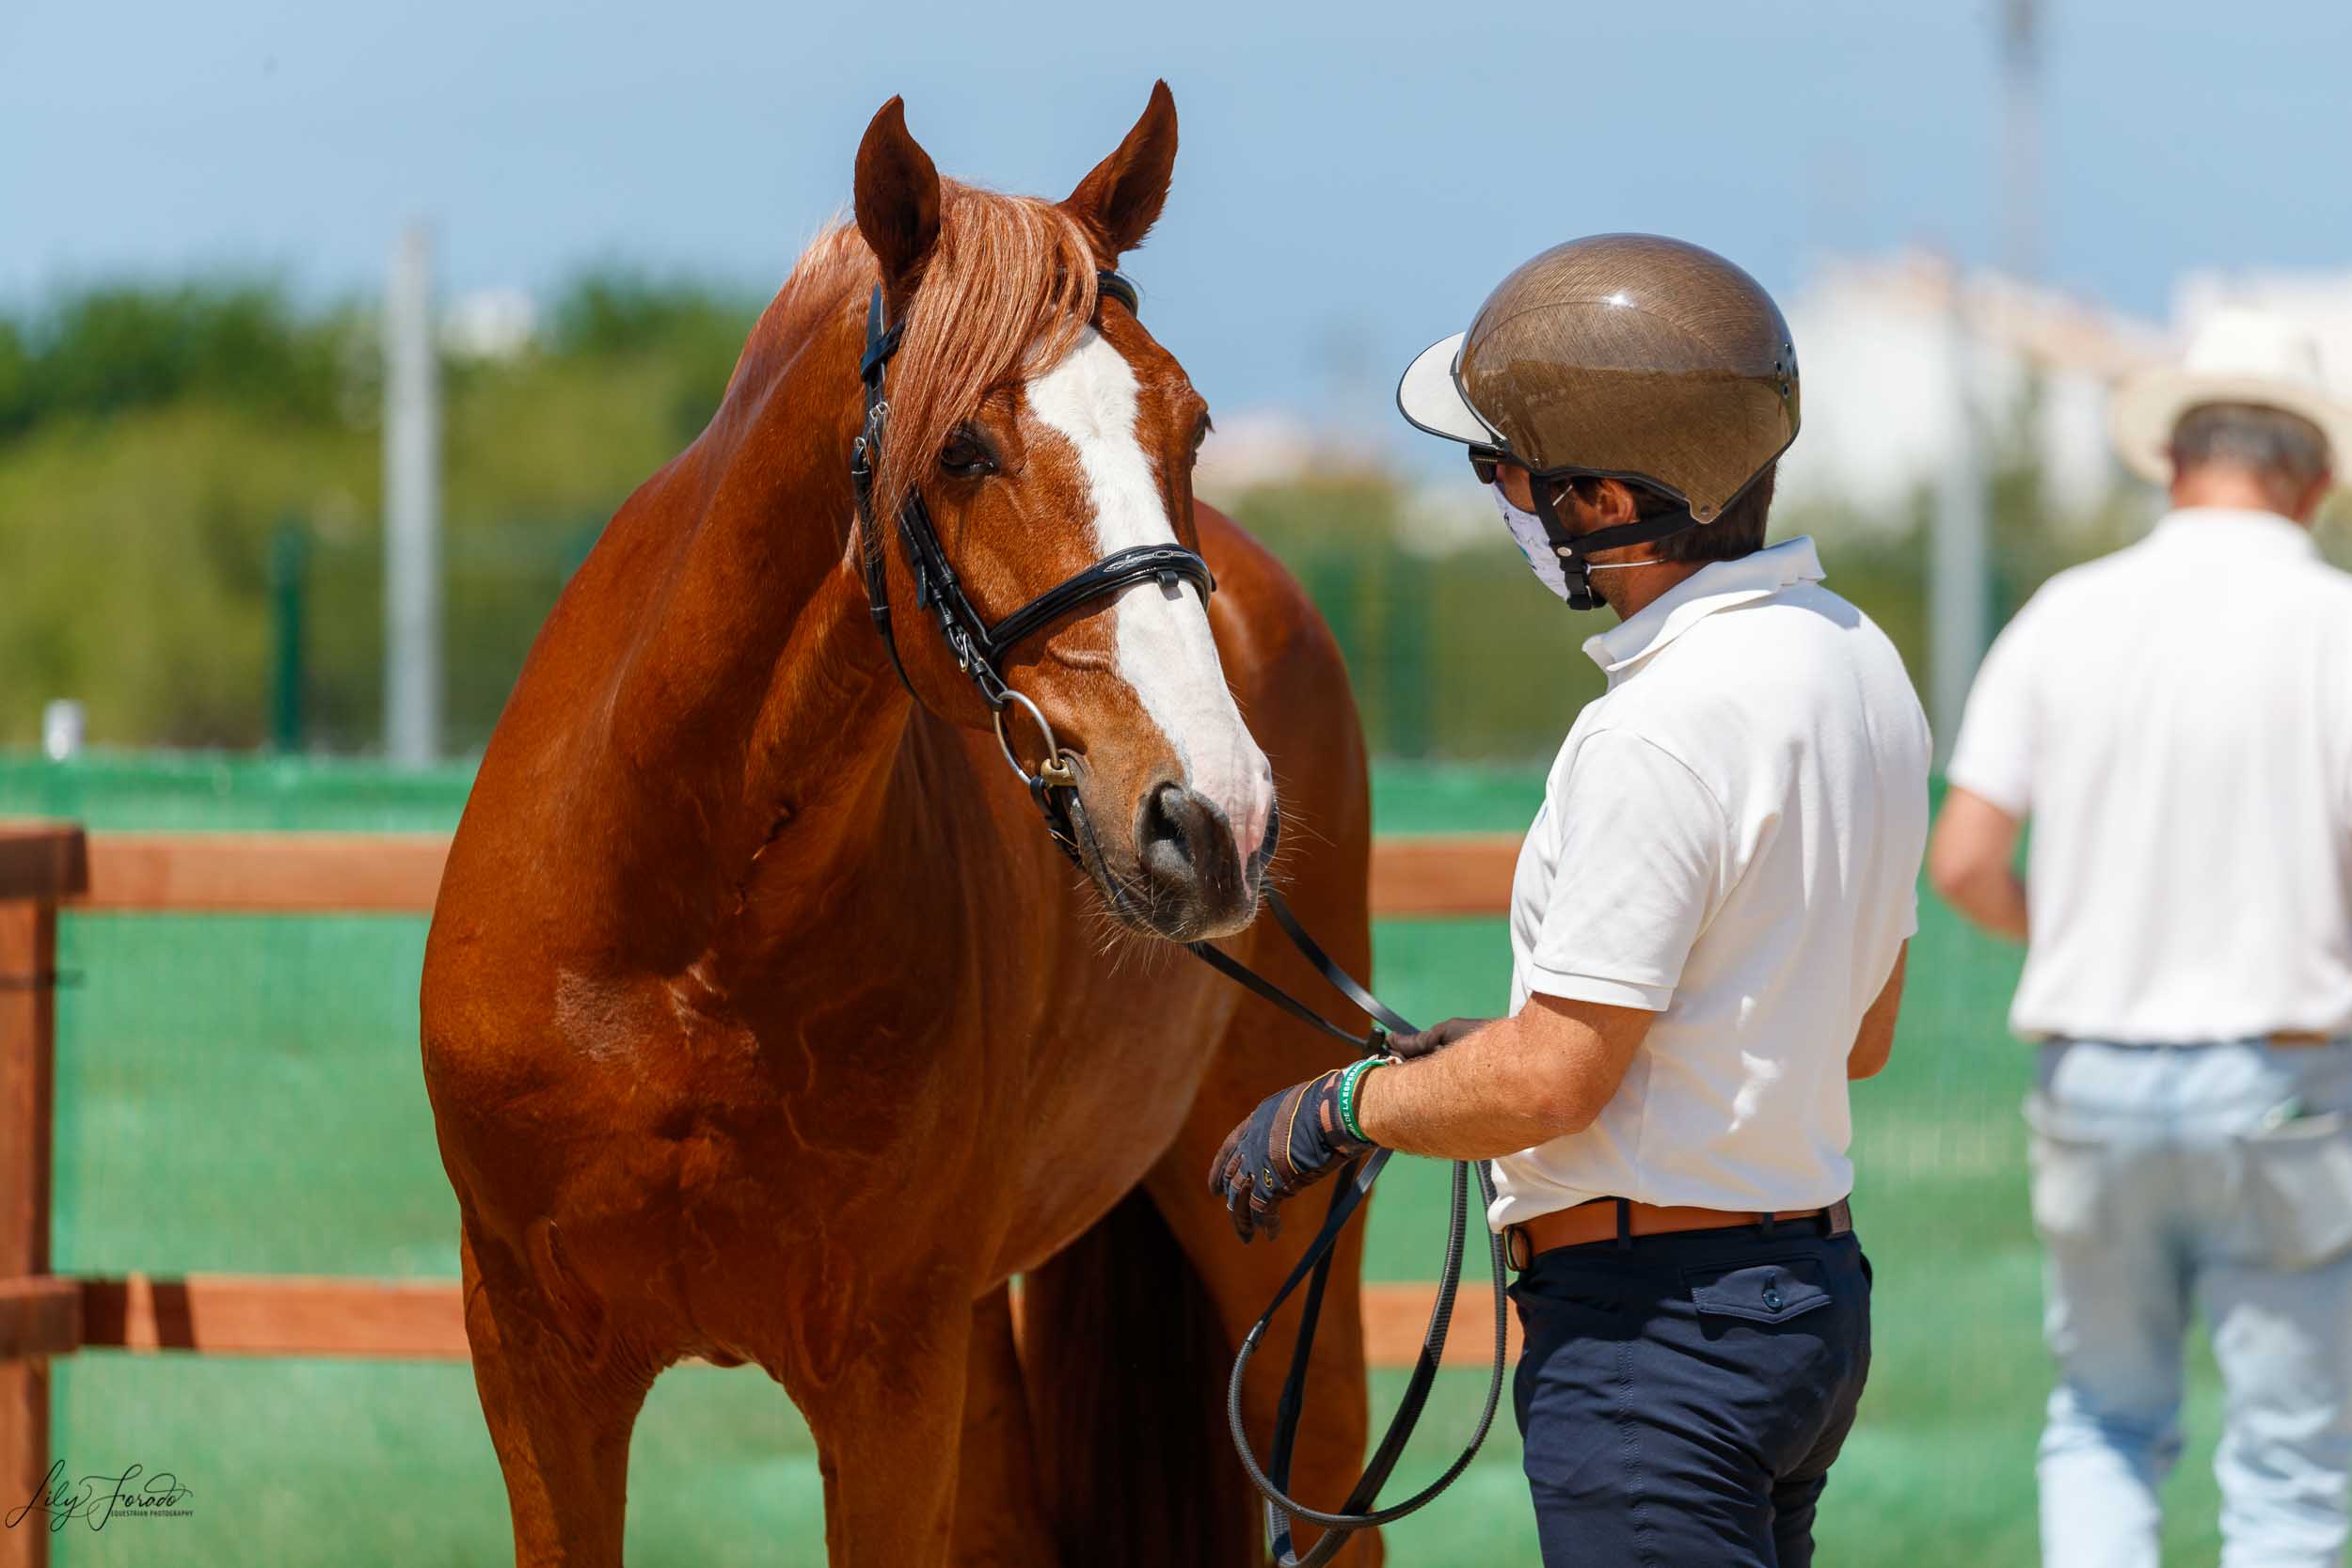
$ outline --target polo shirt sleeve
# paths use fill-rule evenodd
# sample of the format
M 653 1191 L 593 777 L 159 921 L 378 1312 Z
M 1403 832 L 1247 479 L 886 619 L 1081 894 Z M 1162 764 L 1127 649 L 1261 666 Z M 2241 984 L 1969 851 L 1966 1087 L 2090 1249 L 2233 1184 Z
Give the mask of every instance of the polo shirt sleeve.
M 1628 731 L 1595 734 L 1581 745 L 1554 807 L 1561 822 L 1559 873 L 1526 972 L 1530 991 L 1572 1000 L 1661 1011 L 1670 1003 L 1691 948 L 1716 905 L 1729 852 L 1728 818 L 1718 800 L 1686 765 L 1653 742 Z
M 2020 820 L 2027 815 L 2031 802 L 2036 727 L 2036 605 L 2030 601 L 1995 638 L 1973 682 L 1947 771 L 1948 783 L 1981 798 Z

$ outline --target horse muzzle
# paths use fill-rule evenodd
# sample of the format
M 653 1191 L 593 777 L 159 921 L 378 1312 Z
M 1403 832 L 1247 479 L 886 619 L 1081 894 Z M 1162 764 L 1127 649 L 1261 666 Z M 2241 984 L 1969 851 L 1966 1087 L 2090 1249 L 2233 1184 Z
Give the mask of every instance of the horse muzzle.
M 1136 812 L 1134 829 L 1137 863 L 1149 903 L 1164 917 L 1152 924 L 1165 934 L 1187 940 L 1232 933 L 1247 925 L 1255 912 L 1258 890 L 1257 868 L 1245 854 L 1227 814 L 1205 795 L 1184 784 L 1166 782 L 1146 792 Z
M 1238 932 L 1255 917 L 1266 858 L 1263 852 L 1245 857 L 1226 813 L 1213 800 L 1184 784 L 1161 781 L 1145 787 L 1134 809 L 1126 847 L 1097 832 L 1080 790 L 1069 800 L 1083 866 L 1096 881 L 1110 911 L 1129 927 L 1171 941 L 1191 942 Z

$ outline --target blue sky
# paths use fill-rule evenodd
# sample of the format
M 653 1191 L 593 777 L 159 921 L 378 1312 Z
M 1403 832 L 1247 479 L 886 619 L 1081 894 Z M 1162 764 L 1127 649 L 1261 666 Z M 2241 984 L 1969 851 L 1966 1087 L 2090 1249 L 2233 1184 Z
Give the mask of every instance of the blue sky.
M 1007 189 L 1062 194 L 1131 124 L 1155 74 L 1171 81 L 1184 127 L 1175 191 L 1155 239 L 1133 261 L 1152 323 L 1218 405 L 1295 404 L 1350 423 L 1376 418 L 1406 357 L 1462 324 L 1488 286 L 1516 261 L 1561 237 L 1614 228 L 1665 230 L 1717 247 L 1786 292 L 1817 256 L 1925 243 L 1975 261 L 1998 254 L 1996 0 L 1702 0 L 1644 5 L 1142 4 L 1057 8 L 909 3 L 865 23 L 847 6 L 721 0 L 631 4 L 308 0 L 7 0 L 0 8 L 0 298 L 21 303 L 72 279 L 228 268 L 272 270 L 317 295 L 373 288 L 399 222 L 415 214 L 437 226 L 445 287 L 548 287 L 586 261 L 617 259 L 769 289 L 810 232 L 847 199 L 851 154 L 871 111 L 895 91 L 943 169 Z M 2352 8 L 2338 0 L 2047 0 L 2043 271 L 2052 281 L 2130 309 L 2160 314 L 2175 274 L 2198 266 L 2352 267 Z

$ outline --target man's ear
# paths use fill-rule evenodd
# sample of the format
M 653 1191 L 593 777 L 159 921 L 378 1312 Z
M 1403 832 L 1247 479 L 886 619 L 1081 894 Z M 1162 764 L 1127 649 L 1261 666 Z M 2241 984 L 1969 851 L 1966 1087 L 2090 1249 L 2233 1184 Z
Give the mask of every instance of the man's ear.
M 1597 518 L 1597 528 L 1637 522 L 1640 516 L 1638 501 L 1631 488 L 1622 481 L 1609 478 L 1594 480 L 1589 498 Z
M 2299 523 L 2310 524 L 2316 518 L 2335 487 L 2335 476 L 2331 470 L 2323 470 L 2304 493 L 2296 509 L 2291 515 Z
M 900 315 L 906 296 L 912 293 L 938 237 L 941 202 L 940 178 L 930 158 L 906 130 L 902 99 L 895 96 L 878 111 L 861 141 L 854 170 L 854 205 L 857 227 L 880 263 L 884 290 L 894 319 Z
M 1178 141 L 1177 120 L 1172 95 L 1164 80 L 1156 82 L 1146 109 L 1120 146 L 1085 178 L 1062 205 L 1093 237 L 1103 264 L 1115 264 L 1120 255 L 1139 245 L 1161 213 L 1169 187 Z

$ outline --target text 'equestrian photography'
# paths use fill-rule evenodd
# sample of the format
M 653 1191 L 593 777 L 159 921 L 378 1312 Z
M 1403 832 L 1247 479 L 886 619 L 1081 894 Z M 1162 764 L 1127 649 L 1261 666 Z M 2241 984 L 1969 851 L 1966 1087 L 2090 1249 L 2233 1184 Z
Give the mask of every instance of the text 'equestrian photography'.
M 1897 8 L 1197 7 L 1185 11 L 550 5 L 90 8 L 38 0 L 1 17 L 0 423 L 0 1568 L 2352 1568 L 2352 215 L 2328 194 L 2352 137 L 2352 11 L 2316 0 L 2006 0 Z

